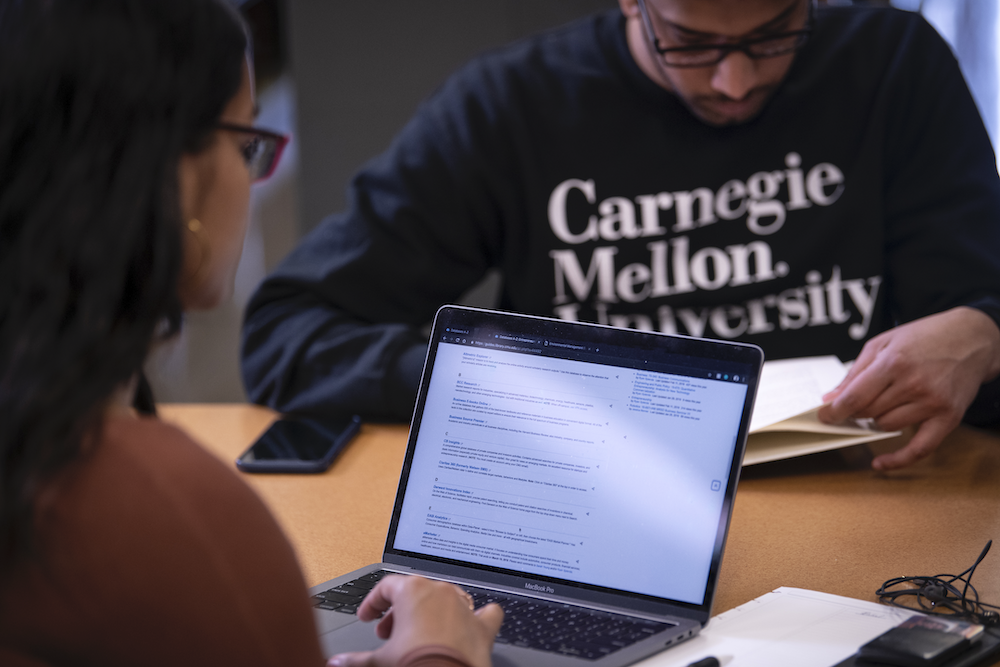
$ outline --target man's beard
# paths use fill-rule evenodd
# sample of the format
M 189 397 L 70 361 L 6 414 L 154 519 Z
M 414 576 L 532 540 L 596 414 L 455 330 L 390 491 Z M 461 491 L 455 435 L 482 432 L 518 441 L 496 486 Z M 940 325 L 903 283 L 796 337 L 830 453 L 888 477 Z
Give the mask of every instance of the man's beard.
M 722 94 L 706 95 L 697 96 L 690 99 L 682 99 L 691 112 L 702 121 L 708 124 L 721 127 L 745 123 L 757 117 L 765 107 L 777 88 L 777 83 L 752 89 L 742 100 L 734 100 Z

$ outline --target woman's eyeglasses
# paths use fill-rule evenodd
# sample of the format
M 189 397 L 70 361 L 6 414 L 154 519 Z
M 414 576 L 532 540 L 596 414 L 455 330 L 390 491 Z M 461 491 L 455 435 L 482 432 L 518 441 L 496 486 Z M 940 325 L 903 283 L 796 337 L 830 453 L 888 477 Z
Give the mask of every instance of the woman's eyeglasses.
M 284 149 L 290 140 L 290 136 L 258 128 L 228 123 L 218 123 L 217 128 L 247 135 L 247 141 L 241 145 L 241 152 L 249 170 L 252 180 L 256 182 L 264 180 L 271 176 L 277 167 Z
M 740 51 L 752 59 L 772 58 L 797 51 L 805 44 L 811 31 L 809 25 L 812 19 L 812 1 L 808 6 L 807 28 L 799 30 L 784 32 L 717 44 L 673 47 L 661 47 L 659 38 L 655 34 L 644 0 L 638 0 L 638 4 L 649 39 L 653 47 L 663 60 L 664 64 L 671 67 L 688 68 L 706 67 L 718 64 L 734 51 Z M 660 20 L 676 27 L 663 19 Z

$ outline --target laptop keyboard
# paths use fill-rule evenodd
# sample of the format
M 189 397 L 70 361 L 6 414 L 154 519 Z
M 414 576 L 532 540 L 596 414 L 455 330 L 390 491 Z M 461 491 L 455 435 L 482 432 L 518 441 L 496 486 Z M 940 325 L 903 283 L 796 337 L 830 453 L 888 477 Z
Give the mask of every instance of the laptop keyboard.
M 640 641 L 671 626 L 665 623 L 644 620 L 621 615 L 471 587 L 463 587 L 473 597 L 476 608 L 494 601 L 504 609 L 505 619 L 495 642 L 530 648 L 543 651 L 595 660 Z M 391 573 L 377 570 L 345 584 L 330 589 L 314 596 L 315 606 L 319 608 L 354 614 L 363 598 L 380 579 Z
M 381 578 L 391 573 L 390 572 L 379 570 L 370 573 L 351 581 L 332 588 L 313 596 L 315 607 L 328 610 L 334 610 L 342 613 L 355 614 L 362 600 Z

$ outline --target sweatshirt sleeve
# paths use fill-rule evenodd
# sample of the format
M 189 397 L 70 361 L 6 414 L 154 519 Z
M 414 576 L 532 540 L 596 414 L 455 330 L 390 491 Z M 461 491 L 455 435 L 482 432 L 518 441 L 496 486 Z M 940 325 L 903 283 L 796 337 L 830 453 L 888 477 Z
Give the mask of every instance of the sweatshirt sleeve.
M 348 210 L 325 219 L 264 282 L 249 303 L 243 330 L 242 371 L 250 399 L 284 412 L 312 413 L 334 409 L 356 413 L 373 420 L 409 420 L 427 346 L 422 332 L 440 305 L 454 301 L 496 264 L 501 241 L 499 191 L 510 188 L 510 179 L 502 176 L 507 151 L 497 137 L 498 112 L 491 78 L 475 63 L 453 76 L 438 93 L 425 102 L 387 151 L 367 165 L 350 183 Z
M 1000 179 L 997 174 L 996 161 L 986 129 L 953 54 L 931 26 L 918 18 L 903 38 L 898 58 L 890 67 L 884 96 L 892 101 L 893 112 L 886 137 L 886 220 L 890 286 L 897 319 L 902 323 L 959 305 L 977 307 L 1000 325 L 1000 242 Z
M 898 321 L 905 322 L 957 306 L 969 306 L 981 310 L 1000 326 L 1000 228 L 1000 187 L 995 158 L 984 124 L 954 56 L 935 30 L 920 17 L 905 36 L 897 59 L 890 71 L 887 98 L 893 100 L 895 112 L 886 139 L 886 217 L 890 288 Z M 1000 423 L 1000 378 L 984 385 L 965 415 L 965 421 L 978 426 Z

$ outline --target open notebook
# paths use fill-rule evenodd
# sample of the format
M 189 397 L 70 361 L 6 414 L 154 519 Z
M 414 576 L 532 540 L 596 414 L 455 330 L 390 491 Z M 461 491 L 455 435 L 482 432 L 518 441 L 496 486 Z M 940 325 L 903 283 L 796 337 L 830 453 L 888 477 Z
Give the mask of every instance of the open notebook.
M 743 465 L 750 465 L 845 447 L 898 436 L 900 431 L 881 431 L 869 420 L 851 420 L 842 424 L 831 425 L 818 421 L 817 410 L 823 405 L 822 396 L 837 386 L 846 374 L 849 367 L 834 356 L 819 356 L 764 362 L 758 396 L 751 421 L 749 438 Z

